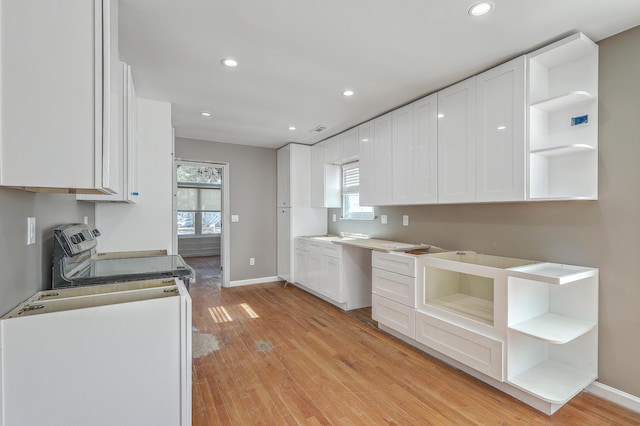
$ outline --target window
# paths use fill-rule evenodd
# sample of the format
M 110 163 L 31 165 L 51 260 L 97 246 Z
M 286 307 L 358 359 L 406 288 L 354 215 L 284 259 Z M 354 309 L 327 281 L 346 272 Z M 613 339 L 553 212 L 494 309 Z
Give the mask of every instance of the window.
M 177 232 L 179 236 L 219 235 L 221 231 L 221 169 L 209 167 L 178 165 L 177 170 Z
M 373 207 L 360 206 L 359 199 L 359 162 L 354 162 L 343 165 L 342 170 L 342 185 L 343 207 L 343 219 L 372 220 L 374 219 L 374 214 Z

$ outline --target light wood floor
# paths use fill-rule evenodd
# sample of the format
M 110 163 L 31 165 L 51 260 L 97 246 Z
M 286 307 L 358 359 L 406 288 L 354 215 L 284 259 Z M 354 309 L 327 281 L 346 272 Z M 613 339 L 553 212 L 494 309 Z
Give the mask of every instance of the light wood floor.
M 270 425 L 300 424 L 371 425 L 494 425 L 640 425 L 640 415 L 583 392 L 550 417 L 467 375 L 432 358 L 375 328 L 368 309 L 347 314 L 295 287 L 274 283 L 227 289 L 219 289 L 219 280 L 207 268 L 220 268 L 206 259 L 186 259 L 197 271 L 199 279 L 192 287 L 194 339 L 193 382 L 193 426 L 265 424 Z

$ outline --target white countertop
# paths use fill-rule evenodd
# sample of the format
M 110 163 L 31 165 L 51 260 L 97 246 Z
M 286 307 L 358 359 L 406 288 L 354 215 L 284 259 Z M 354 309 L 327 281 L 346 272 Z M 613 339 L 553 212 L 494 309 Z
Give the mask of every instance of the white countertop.
M 338 244 L 385 252 L 396 251 L 404 251 L 413 249 L 430 247 L 426 245 L 418 243 L 409 243 L 378 239 L 370 238 L 340 237 L 341 236 L 306 236 L 305 238 L 312 240 L 318 240 Z

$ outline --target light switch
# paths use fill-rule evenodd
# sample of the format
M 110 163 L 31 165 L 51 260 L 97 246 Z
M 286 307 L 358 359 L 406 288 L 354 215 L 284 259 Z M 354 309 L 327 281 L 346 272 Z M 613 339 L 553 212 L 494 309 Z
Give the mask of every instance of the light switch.
M 409 216 L 407 215 L 403 215 L 403 226 L 408 226 L 409 224 Z
M 36 243 L 36 221 L 35 217 L 28 217 L 27 220 L 27 245 L 32 245 Z
M 380 218 L 381 224 L 387 224 L 387 215 L 381 215 Z
M 333 214 L 332 217 L 333 222 L 336 222 L 337 221 L 337 217 L 336 214 Z
M 239 215 L 231 215 L 231 221 L 234 222 L 239 222 Z

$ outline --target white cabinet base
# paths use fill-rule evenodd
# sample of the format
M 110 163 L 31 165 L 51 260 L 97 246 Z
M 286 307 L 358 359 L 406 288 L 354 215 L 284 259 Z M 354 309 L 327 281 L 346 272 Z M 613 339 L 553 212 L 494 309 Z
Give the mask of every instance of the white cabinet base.
M 372 319 L 395 330 L 411 338 L 415 338 L 415 311 L 414 309 L 374 294 L 372 297 Z
M 416 312 L 416 340 L 429 346 L 440 352 L 465 364 L 499 381 L 503 381 L 503 342 L 465 329 L 420 312 Z
M 545 401 L 535 397 L 508 383 L 499 381 L 472 368 L 434 349 L 404 335 L 383 324 L 377 324 L 380 330 L 385 332 L 439 360 L 459 370 L 464 372 L 477 379 L 511 396 L 536 409 L 548 415 L 555 413 L 564 404 L 556 404 Z

